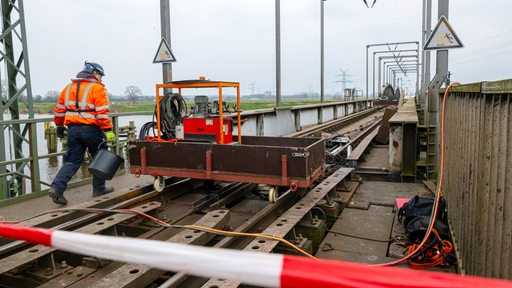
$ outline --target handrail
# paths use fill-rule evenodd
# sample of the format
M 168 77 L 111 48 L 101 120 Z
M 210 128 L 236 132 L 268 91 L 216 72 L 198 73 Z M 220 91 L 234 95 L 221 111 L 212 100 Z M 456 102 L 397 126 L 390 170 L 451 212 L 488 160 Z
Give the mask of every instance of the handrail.
M 32 180 L 30 192 L 34 193 L 42 191 L 46 191 L 46 189 L 42 189 L 41 184 L 48 186 L 47 182 L 41 180 L 41 171 L 38 169 L 33 169 L 33 167 L 39 167 L 38 162 L 43 159 L 58 157 L 64 155 L 64 152 L 40 153 L 31 146 L 37 147 L 37 143 L 33 143 L 26 138 L 23 143 L 28 143 L 28 150 L 22 153 L 26 153 L 23 157 L 16 159 L 5 159 L 0 162 L 0 167 L 4 167 L 0 173 L 0 202 L 10 198 L 10 186 L 8 177 L 19 177 Z M 50 122 L 53 123 L 53 117 L 44 117 L 40 118 L 34 118 L 7 120 L 0 120 L 0 129 L 4 129 L 4 127 L 12 125 L 24 125 L 26 129 L 34 131 L 36 139 L 45 132 L 37 129 L 37 124 Z M 152 115 L 152 111 L 148 112 L 135 112 L 113 113 L 110 114 L 114 128 L 114 132 L 116 135 L 116 143 L 110 147 L 119 154 L 122 150 L 126 141 L 120 141 L 119 137 L 120 131 L 119 118 L 122 117 Z M 23 172 L 24 168 L 20 172 L 15 169 L 6 169 L 11 165 L 21 165 L 22 167 L 32 167 L 28 173 Z M 17 191 L 17 197 L 22 195 L 24 191 Z M 70 183 L 71 185 L 75 182 L 82 182 L 85 180 L 81 179 Z M 8 191 L 2 191 L 7 188 Z
M 5 129 L 6 126 L 25 125 L 24 130 L 30 132 L 23 141 L 23 145 L 29 144 L 29 149 L 23 146 L 23 149 L 27 155 L 22 155 L 17 159 L 10 159 L 0 158 L 0 207 L 5 200 L 1 199 L 15 198 L 10 195 L 11 186 L 16 181 L 8 178 L 4 175 L 14 175 L 15 171 L 24 172 L 25 167 L 31 168 L 28 177 L 21 177 L 16 173 L 16 179 L 27 178 L 31 179 L 30 194 L 24 195 L 21 193 L 16 193 L 16 197 L 23 196 L 28 196 L 32 194 L 44 195 L 48 189 L 40 186 L 47 184 L 40 181 L 40 173 L 38 164 L 41 159 L 57 157 L 63 155 L 63 152 L 45 153 L 39 153 L 37 150 L 38 141 L 30 139 L 37 139 L 42 130 L 37 131 L 36 124 L 47 122 L 53 122 L 53 117 L 45 117 L 43 118 L 17 119 L 15 120 L 0 120 L 0 129 Z M 311 124 L 320 124 L 324 121 L 328 121 L 349 115 L 351 113 L 356 113 L 363 109 L 367 109 L 371 107 L 371 100 L 361 100 L 323 103 L 323 104 L 297 106 L 288 108 L 294 115 L 295 127 L 296 131 L 302 130 L 302 125 L 307 126 Z M 250 131 L 247 135 L 265 136 L 267 132 L 264 132 L 265 115 L 275 113 L 277 109 L 263 109 L 261 110 L 243 111 L 238 111 L 243 119 L 237 119 L 237 123 L 244 123 Z M 119 118 L 133 116 L 155 116 L 155 111 L 148 111 L 146 112 L 135 112 L 113 113 L 110 114 L 114 128 L 114 132 L 118 138 L 120 132 Z M 124 149 L 124 142 L 120 142 L 117 138 L 116 144 L 110 147 L 118 154 Z M 90 178 L 83 180 L 77 180 L 69 183 L 69 185 L 81 184 L 91 180 Z M 7 171 L 6 166 L 15 164 L 17 168 L 12 171 Z M 271 135 L 276 132 L 272 130 L 268 132 Z M 229 117 L 237 117 L 237 115 L 230 114 Z M 338 109 L 342 109 L 340 114 L 337 113 Z M 323 117 L 322 111 L 326 111 Z M 270 115 L 271 120 L 274 116 Z M 10 183 L 6 183 L 8 179 Z

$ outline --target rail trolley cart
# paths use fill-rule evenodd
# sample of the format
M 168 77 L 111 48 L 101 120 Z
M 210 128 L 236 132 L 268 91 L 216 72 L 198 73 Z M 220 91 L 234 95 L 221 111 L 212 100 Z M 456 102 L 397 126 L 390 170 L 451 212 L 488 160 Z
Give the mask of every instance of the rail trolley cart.
M 293 190 L 300 187 L 308 187 L 323 174 L 325 167 L 325 153 L 324 140 L 319 138 L 269 137 L 253 136 L 243 136 L 241 132 L 240 87 L 238 82 L 226 82 L 200 79 L 196 80 L 176 81 L 156 85 L 156 121 L 149 126 L 157 127 L 153 137 L 141 132 L 138 140 L 128 143 L 130 168 L 130 173 L 138 175 L 151 175 L 155 177 L 154 187 L 158 192 L 164 189 L 164 176 L 170 176 L 236 182 L 245 182 L 278 186 L 288 186 Z M 189 115 L 181 93 L 185 89 L 198 89 L 202 88 L 218 89 L 218 101 L 210 102 L 207 96 L 199 95 L 194 98 L 193 112 Z M 223 101 L 223 89 L 235 88 L 237 97 L 232 113 Z M 164 90 L 177 89 L 177 93 L 169 92 L 162 96 Z M 233 122 L 236 122 L 237 132 L 233 136 Z

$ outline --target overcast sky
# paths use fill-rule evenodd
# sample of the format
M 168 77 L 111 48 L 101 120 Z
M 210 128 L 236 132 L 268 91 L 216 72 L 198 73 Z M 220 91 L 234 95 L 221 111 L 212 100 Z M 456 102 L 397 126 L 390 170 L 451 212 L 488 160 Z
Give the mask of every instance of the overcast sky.
M 160 0 L 96 0 L 82 1 L 60 0 L 24 0 L 27 31 L 29 60 L 33 95 L 43 95 L 52 90 L 60 91 L 81 69 L 85 60 L 99 62 L 106 70 L 105 85 L 112 95 L 124 95 L 127 86 L 138 86 L 145 95 L 155 95 L 155 84 L 162 82 L 162 65 L 152 63 L 160 41 Z M 173 80 L 197 79 L 201 74 L 212 80 L 237 81 L 241 83 L 243 95 L 268 91 L 275 93 L 275 0 L 171 0 L 171 49 L 177 60 L 173 65 Z M 367 8 L 361 0 L 325 0 L 325 94 L 341 93 L 341 70 L 349 74 L 347 86 L 365 90 L 366 70 L 365 61 L 366 45 L 392 42 L 421 41 L 422 0 L 378 0 L 372 9 Z M 512 78 L 512 27 L 509 23 L 512 1 L 500 0 L 451 0 L 449 22 L 465 47 L 450 50 L 450 67 L 453 81 L 467 83 Z M 320 93 L 320 0 L 281 0 L 281 82 L 283 95 L 303 92 Z M 416 76 L 411 74 L 404 82 L 414 88 Z M 433 14 L 433 27 L 437 22 L 437 10 Z M 437 9 L 437 0 L 432 5 Z

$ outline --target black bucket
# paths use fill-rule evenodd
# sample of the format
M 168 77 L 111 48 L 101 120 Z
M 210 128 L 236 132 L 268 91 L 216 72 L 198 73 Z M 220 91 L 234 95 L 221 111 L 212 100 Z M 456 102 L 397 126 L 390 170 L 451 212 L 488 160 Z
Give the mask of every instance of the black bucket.
M 103 180 L 111 180 L 117 170 L 124 161 L 124 159 L 116 154 L 108 150 L 104 149 L 99 149 L 93 160 L 88 167 L 88 171 L 95 176 Z

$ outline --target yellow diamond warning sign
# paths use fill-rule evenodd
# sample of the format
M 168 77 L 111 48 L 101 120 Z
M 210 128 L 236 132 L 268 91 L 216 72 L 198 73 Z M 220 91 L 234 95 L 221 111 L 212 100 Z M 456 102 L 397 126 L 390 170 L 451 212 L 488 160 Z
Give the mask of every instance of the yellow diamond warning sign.
M 163 37 L 162 40 L 160 44 L 156 54 L 154 58 L 153 63 L 162 63 L 175 62 L 176 60 L 171 50 L 169 44 L 165 40 Z
M 463 45 L 444 16 L 441 16 L 440 20 L 432 32 L 427 40 L 425 46 L 422 48 L 425 50 L 435 50 L 455 48 L 459 48 L 463 47 Z

